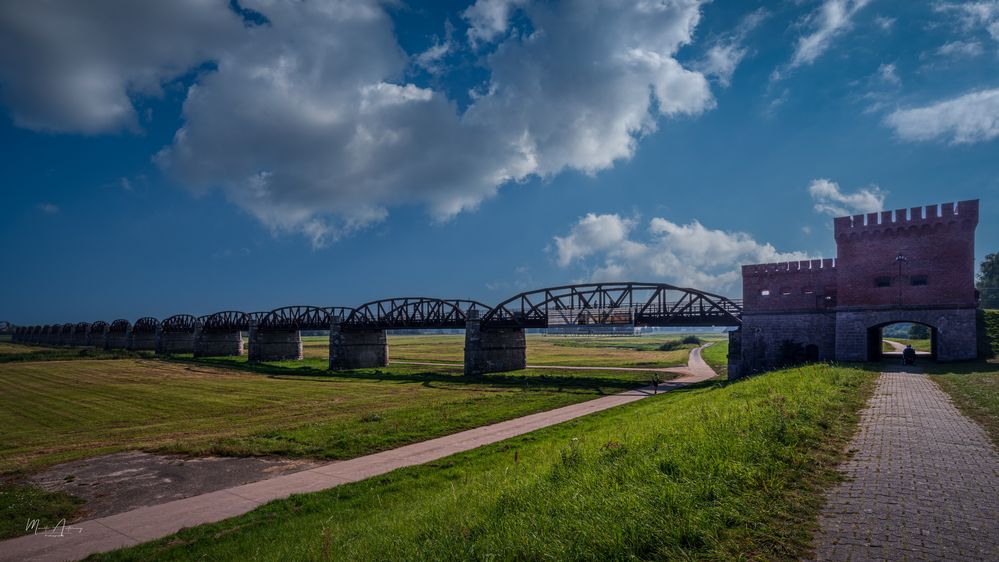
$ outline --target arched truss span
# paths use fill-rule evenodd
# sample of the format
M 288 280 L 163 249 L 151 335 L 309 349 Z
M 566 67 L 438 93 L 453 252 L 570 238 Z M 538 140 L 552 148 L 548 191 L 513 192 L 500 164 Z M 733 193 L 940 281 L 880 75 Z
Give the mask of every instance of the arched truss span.
M 61 325 L 61 330 L 60 330 L 62 334 L 67 335 L 72 334 L 73 330 L 74 330 L 75 324 L 68 323 Z
M 107 331 L 109 326 L 107 322 L 98 320 L 90 324 L 90 328 L 91 332 L 102 332 Z
M 326 307 L 325 309 L 333 322 L 342 323 L 346 321 L 351 315 L 355 309 L 348 307 Z
M 124 333 L 128 331 L 131 326 L 130 322 L 125 319 L 117 319 L 111 323 L 109 328 L 109 332 L 114 333 Z
M 328 330 L 332 322 L 332 318 L 326 308 L 309 306 L 289 306 L 273 310 L 266 314 L 258 323 L 258 329 L 267 330 Z
M 164 320 L 161 325 L 164 332 L 194 332 L 197 325 L 198 319 L 192 315 L 184 314 L 170 316 Z
M 489 306 L 477 301 L 457 299 L 443 299 L 424 297 L 406 297 L 373 301 L 360 306 L 342 323 L 345 329 L 431 329 L 464 328 L 470 311 L 476 311 L 481 315 L 490 310 Z
M 155 332 L 160 325 L 159 320 L 152 317 L 143 317 L 136 320 L 136 321 L 132 329 L 133 333 L 138 332 Z
M 0 332 L 5 333 L 6 333 L 12 330 L 13 326 L 10 322 L 6 321 L 0 321 Z
M 199 319 L 202 325 L 202 330 L 210 332 L 226 332 L 245 331 L 249 330 L 250 320 L 250 316 L 244 312 L 238 311 L 221 311 L 203 317 Z
M 84 332 L 90 328 L 91 324 L 87 322 L 80 322 L 76 324 L 74 328 L 74 332 Z
M 722 296 L 693 289 L 657 283 L 629 283 L 602 283 L 571 285 L 541 289 L 521 293 L 499 304 L 482 317 L 482 328 L 543 328 L 576 325 L 617 325 L 689 327 L 698 326 L 741 326 L 741 304 Z

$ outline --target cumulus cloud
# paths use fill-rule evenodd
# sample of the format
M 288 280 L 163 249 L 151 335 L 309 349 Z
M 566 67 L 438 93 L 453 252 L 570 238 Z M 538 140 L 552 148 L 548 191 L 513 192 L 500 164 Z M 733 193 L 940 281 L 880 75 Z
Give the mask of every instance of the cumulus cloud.
M 760 243 L 747 233 L 709 229 L 696 220 L 683 225 L 658 217 L 650 220 L 642 240 L 631 235 L 636 222 L 614 214 L 596 215 L 591 213 L 580 219 L 564 237 L 555 237 L 558 264 L 564 268 L 574 263 L 589 269 L 588 276 L 594 281 L 630 279 L 639 280 L 659 280 L 680 286 L 728 292 L 738 291 L 742 264 L 808 259 L 808 254 L 801 252 L 779 252 L 770 243 Z
M 476 45 L 482 42 L 491 42 L 506 32 L 512 15 L 518 8 L 527 4 L 528 0 L 477 0 L 474 4 L 465 10 L 462 15 L 469 23 L 467 34 L 471 44 Z
M 288 0 L 244 0 L 242 5 L 266 16 L 266 25 L 248 25 L 222 1 L 136 2 L 97 0 L 97 4 L 67 1 L 8 3 L 2 21 L 0 69 L 7 100 L 19 124 L 39 129 L 96 132 L 136 127 L 134 99 L 157 94 L 162 82 L 201 66 L 182 108 L 183 125 L 154 160 L 171 177 L 197 193 L 220 188 L 229 199 L 277 231 L 295 230 L 318 246 L 386 217 L 391 205 L 422 204 L 439 220 L 475 207 L 505 184 L 573 169 L 593 174 L 633 155 L 640 138 L 656 130 L 662 117 L 697 116 L 715 104 L 705 75 L 682 66 L 674 56 L 689 41 L 699 21 L 702 0 L 678 0 L 666 3 L 631 0 L 614 4 L 481 0 L 464 12 L 475 42 L 491 42 L 479 56 L 487 75 L 469 106 L 462 108 L 442 91 L 406 80 L 412 64 L 435 73 L 455 44 L 449 40 L 411 56 L 398 45 L 391 19 L 381 2 L 354 0 L 307 2 Z M 506 34 L 513 13 L 531 32 Z M 93 90 L 74 86 L 77 75 L 100 86 Z
M 14 121 L 18 126 L 45 131 L 95 134 L 140 128 L 132 96 L 158 96 L 162 94 L 162 84 L 204 62 L 214 59 L 222 49 L 233 44 L 243 32 L 243 21 L 223 2 L 208 2 L 201 0 L 172 0 L 168 2 L 138 2 L 130 0 L 104 0 L 41 2 L 26 0 L 11 0 L 0 4 L 0 95 L 11 110 Z
M 568 265 L 575 260 L 586 257 L 594 253 L 608 250 L 627 240 L 629 234 L 634 225 L 634 221 L 622 218 L 615 214 L 606 214 L 598 215 L 590 213 L 580 219 L 570 230 L 568 235 L 554 238 L 558 264 L 563 267 Z
M 760 8 L 745 16 L 731 33 L 717 39 L 706 53 L 698 68 L 703 73 L 716 79 L 721 86 L 728 87 L 735 70 L 748 53 L 748 49 L 744 44 L 748 34 L 758 27 L 766 18 L 768 14 L 765 9 Z
M 810 29 L 809 33 L 800 37 L 796 43 L 794 52 L 788 65 L 789 69 L 811 64 L 830 48 L 834 40 L 852 27 L 854 16 L 871 1 L 869 0 L 824 0 L 821 6 L 814 12 L 808 16 L 805 22 Z
M 894 129 L 899 138 L 909 141 L 947 140 L 954 144 L 966 144 L 989 141 L 999 136 L 999 88 L 972 92 L 922 107 L 899 109 L 885 117 L 885 123 Z
M 841 216 L 874 212 L 883 210 L 886 193 L 876 186 L 862 188 L 852 193 L 844 193 L 836 182 L 825 179 L 817 179 L 812 181 L 808 188 L 809 195 L 812 197 L 815 211 L 833 216 Z

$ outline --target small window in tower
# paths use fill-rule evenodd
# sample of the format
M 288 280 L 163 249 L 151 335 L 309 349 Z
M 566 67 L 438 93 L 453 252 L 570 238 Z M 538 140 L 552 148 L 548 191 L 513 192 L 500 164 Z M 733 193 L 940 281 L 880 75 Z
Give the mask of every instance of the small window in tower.
M 802 291 L 804 295 L 805 294 L 814 294 L 815 291 L 813 287 L 804 287 Z
M 928 277 L 925 275 L 913 275 L 910 280 L 912 286 L 924 286 L 928 284 Z
M 761 289 L 759 293 L 762 296 L 769 296 L 770 294 L 770 290 L 768 289 Z
M 879 276 L 881 277 L 876 277 L 874 281 L 875 287 L 891 287 L 891 277 L 885 276 Z
M 792 293 L 792 289 L 789 287 L 782 287 L 780 291 L 781 296 L 782 295 L 789 295 Z

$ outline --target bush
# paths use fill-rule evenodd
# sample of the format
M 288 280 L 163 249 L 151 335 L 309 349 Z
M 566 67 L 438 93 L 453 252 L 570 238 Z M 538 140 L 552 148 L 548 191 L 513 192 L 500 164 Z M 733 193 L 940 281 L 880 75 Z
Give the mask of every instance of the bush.
M 699 345 L 703 343 L 703 342 L 698 336 L 694 335 L 688 335 L 680 341 L 684 344 L 688 344 Z

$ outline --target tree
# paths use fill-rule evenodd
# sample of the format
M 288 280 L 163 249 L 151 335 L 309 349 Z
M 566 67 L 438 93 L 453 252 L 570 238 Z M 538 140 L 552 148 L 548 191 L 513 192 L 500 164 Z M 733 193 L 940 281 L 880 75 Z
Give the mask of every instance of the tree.
M 995 309 L 999 308 L 999 253 L 992 253 L 987 255 L 980 265 L 980 270 L 976 282 L 976 286 L 980 292 L 981 298 L 981 307 L 988 309 Z
M 912 324 L 909 330 L 909 334 L 908 335 L 909 339 L 917 340 L 918 339 L 930 339 L 930 330 L 927 326 L 920 324 Z

